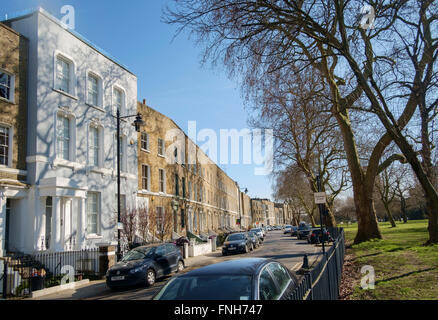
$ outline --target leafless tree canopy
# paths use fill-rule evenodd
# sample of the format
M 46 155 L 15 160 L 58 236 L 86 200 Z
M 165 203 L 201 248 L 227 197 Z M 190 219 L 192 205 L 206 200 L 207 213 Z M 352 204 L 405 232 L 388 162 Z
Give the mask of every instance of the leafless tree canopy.
M 175 6 L 165 9 L 165 21 L 179 25 L 179 31 L 189 29 L 200 44 L 205 45 L 204 61 L 211 61 L 215 64 L 223 63 L 231 75 L 238 75 L 247 94 L 253 96 L 255 83 L 263 83 L 267 75 L 284 70 L 292 71 L 296 74 L 306 72 L 311 68 L 317 69 L 330 89 L 331 113 L 335 117 L 342 135 L 354 191 L 355 203 L 359 226 L 355 242 L 381 237 L 371 201 L 376 176 L 396 159 L 409 162 L 421 185 L 428 201 L 430 242 L 438 242 L 438 195 L 434 185 L 430 157 L 432 124 L 436 113 L 437 102 L 436 83 L 437 78 L 436 67 L 438 48 L 437 26 L 438 22 L 438 4 L 431 0 L 366 1 L 318 0 L 308 1 L 268 0 L 246 1 L 224 0 L 174 0 Z M 370 155 L 365 167 L 358 154 L 358 147 L 350 116 L 353 111 L 367 112 L 373 115 L 371 119 L 379 123 L 383 133 L 370 150 Z M 380 162 L 386 148 L 393 140 L 403 154 L 389 156 L 387 160 Z M 407 126 L 417 111 L 421 120 L 420 131 Z M 369 5 L 368 14 L 363 10 L 365 4 Z M 421 153 L 416 150 L 420 145 Z

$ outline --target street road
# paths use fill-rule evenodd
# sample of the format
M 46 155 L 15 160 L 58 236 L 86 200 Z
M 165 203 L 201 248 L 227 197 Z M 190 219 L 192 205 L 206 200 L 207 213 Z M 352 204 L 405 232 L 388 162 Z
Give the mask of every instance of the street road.
M 282 263 L 293 271 L 298 270 L 301 266 L 303 259 L 303 254 L 308 253 L 310 264 L 321 252 L 321 248 L 316 246 L 307 244 L 306 240 L 298 240 L 288 234 L 284 235 L 282 231 L 272 231 L 268 233 L 262 246 L 246 254 L 237 254 L 229 256 L 222 256 L 221 251 L 219 250 L 199 258 L 197 262 L 183 271 L 184 273 L 189 271 L 206 265 L 234 259 L 239 259 L 247 257 L 255 257 L 272 258 Z M 154 286 L 148 288 L 143 286 L 115 291 L 112 291 L 106 287 L 105 281 L 95 281 L 91 284 L 71 290 L 67 290 L 61 293 L 51 295 L 39 298 L 39 300 L 50 300 L 54 299 L 65 300 L 77 299 L 96 300 L 149 300 L 171 277 L 170 276 L 162 279 L 158 279 Z

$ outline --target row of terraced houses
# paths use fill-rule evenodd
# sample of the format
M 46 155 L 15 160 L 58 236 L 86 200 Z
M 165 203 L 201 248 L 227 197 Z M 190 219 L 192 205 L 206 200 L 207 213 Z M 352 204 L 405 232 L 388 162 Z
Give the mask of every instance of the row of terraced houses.
M 0 257 L 14 252 L 65 251 L 112 245 L 117 244 L 117 175 L 116 120 L 114 116 L 118 109 L 122 115 L 141 113 L 146 124 L 138 133 L 129 121 L 122 121 L 121 141 L 121 195 L 123 211 L 145 208 L 163 219 L 169 214 L 172 227 L 167 238 L 185 235 L 189 232 L 199 235 L 264 225 L 291 223 L 291 213 L 286 205 L 276 204 L 266 199 L 252 199 L 196 145 L 186 135 L 172 120 L 137 99 L 137 77 L 131 70 L 41 8 L 8 18 L 0 24 Z

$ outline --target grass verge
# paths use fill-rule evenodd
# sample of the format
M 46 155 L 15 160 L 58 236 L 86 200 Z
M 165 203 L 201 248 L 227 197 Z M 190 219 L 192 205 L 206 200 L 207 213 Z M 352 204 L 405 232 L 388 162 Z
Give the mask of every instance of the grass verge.
M 428 246 L 422 246 L 428 238 L 427 225 L 427 220 L 418 220 L 405 223 L 398 223 L 396 228 L 391 228 L 390 223 L 380 223 L 379 227 L 383 236 L 383 240 L 373 240 L 356 245 L 352 245 L 357 229 L 357 225 L 344 226 L 347 245 L 346 256 L 341 292 L 341 299 L 364 300 L 438 300 L 438 245 Z M 373 266 L 375 275 L 375 288 L 365 290 L 361 288 L 361 279 L 366 273 L 362 274 L 360 269 L 365 266 Z

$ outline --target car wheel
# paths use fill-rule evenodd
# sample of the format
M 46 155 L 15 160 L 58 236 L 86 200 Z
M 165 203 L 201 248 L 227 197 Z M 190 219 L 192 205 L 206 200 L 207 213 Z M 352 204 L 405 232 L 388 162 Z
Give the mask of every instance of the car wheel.
M 182 260 L 179 260 L 177 266 L 177 271 L 176 271 L 177 273 L 183 270 L 184 270 L 184 264 Z
M 225 256 L 228 254 L 224 252 L 223 251 L 222 255 Z
M 153 269 L 148 269 L 146 275 L 146 282 L 147 286 L 151 286 L 155 283 L 156 277 L 155 273 Z

